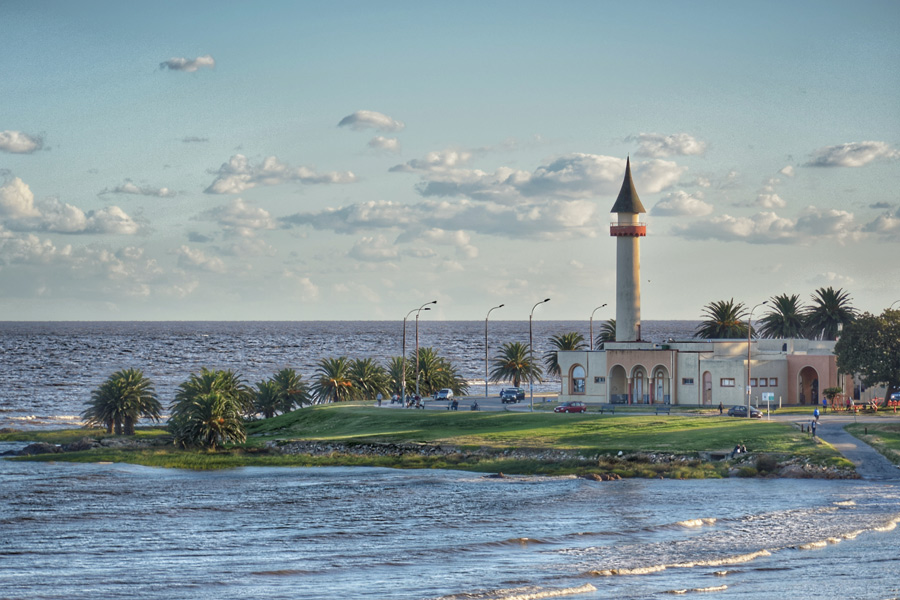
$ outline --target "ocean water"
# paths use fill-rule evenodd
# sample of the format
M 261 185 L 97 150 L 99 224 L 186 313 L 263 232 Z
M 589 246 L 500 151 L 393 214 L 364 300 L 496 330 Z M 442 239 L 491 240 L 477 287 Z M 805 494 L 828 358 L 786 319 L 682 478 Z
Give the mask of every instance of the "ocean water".
M 384 365 L 389 357 L 402 355 L 402 323 L 384 321 L 333 321 L 329 322 L 0 322 L 0 426 L 22 429 L 49 428 L 77 425 L 91 392 L 112 373 L 123 368 L 140 368 L 152 380 L 165 408 L 173 399 L 177 386 L 202 368 L 235 370 L 253 385 L 285 367 L 295 368 L 309 382 L 318 361 L 324 357 L 374 358 Z M 484 383 L 484 321 L 428 321 L 423 318 L 419 323 L 419 346 L 430 346 L 454 362 L 462 375 L 480 392 Z M 556 334 L 579 330 L 588 339 L 590 326 L 584 321 L 534 321 L 534 350 L 537 357 L 550 349 L 549 338 Z M 504 342 L 518 341 L 528 344 L 528 322 L 492 320 L 489 324 L 489 355 L 493 355 Z M 698 324 L 693 321 L 645 321 L 644 336 L 651 340 L 689 339 Z M 559 392 L 559 381 L 550 380 L 535 387 L 536 392 Z M 415 348 L 415 321 L 407 324 L 407 353 Z M 489 386 L 490 393 L 499 393 L 501 385 Z M 595 322 L 595 336 L 601 323 Z
M 774 598 L 886 600 L 900 596 L 900 534 L 900 489 L 896 482 L 737 479 L 692 481 L 640 480 L 597 482 L 574 478 L 489 478 L 455 471 L 405 471 L 363 468 L 246 468 L 217 472 L 190 472 L 114 464 L 31 463 L 0 459 L 0 598 L 90 600 L 101 598 L 230 600 L 234 599 L 491 599 L 518 600 L 557 597 L 604 599 L 661 599 L 676 596 L 770 600 Z

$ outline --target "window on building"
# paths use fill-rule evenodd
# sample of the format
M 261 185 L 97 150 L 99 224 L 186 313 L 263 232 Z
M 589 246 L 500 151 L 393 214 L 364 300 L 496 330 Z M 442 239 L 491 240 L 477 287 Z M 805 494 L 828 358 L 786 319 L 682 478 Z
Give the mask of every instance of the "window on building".
M 594 379 L 595 384 L 601 384 L 606 382 L 606 377 L 602 376 L 595 376 Z
M 757 378 L 751 378 L 750 381 L 750 386 L 753 387 L 757 387 Z
M 720 387 L 735 387 L 735 379 L 733 378 L 721 378 L 720 381 Z
M 572 394 L 585 394 L 585 371 L 583 367 L 579 365 L 575 365 L 572 369 Z
M 778 379 L 776 378 L 769 378 L 769 386 L 772 387 L 777 387 L 778 385 Z
M 694 385 L 694 378 L 682 378 L 682 385 Z
M 759 381 L 759 387 L 767 387 L 768 385 L 768 379 L 766 378 L 760 378 Z

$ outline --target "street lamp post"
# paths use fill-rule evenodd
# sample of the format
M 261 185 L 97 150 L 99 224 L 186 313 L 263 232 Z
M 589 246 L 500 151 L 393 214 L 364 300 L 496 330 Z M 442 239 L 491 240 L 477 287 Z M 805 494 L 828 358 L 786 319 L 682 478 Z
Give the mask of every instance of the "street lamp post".
M 419 346 L 418 339 L 418 329 L 419 313 L 423 310 L 430 310 L 429 304 L 437 304 L 437 300 L 436 300 L 423 304 L 416 312 L 415 339 L 416 378 L 416 395 L 419 396 L 419 371 L 418 350 Z
M 591 314 L 590 321 L 590 350 L 593 351 L 594 347 L 593 324 L 593 318 L 596 311 L 608 305 L 605 302 L 604 304 L 594 309 Z
M 485 324 L 485 401 L 488 397 L 488 364 L 489 360 L 488 351 L 488 320 L 491 312 L 496 309 L 501 308 L 505 306 L 505 304 L 501 304 L 490 309 L 486 315 Z
M 756 308 L 763 305 L 767 305 L 768 301 L 763 301 L 753 307 L 750 311 L 748 318 L 748 330 L 747 353 L 747 416 L 749 419 L 751 416 L 751 395 L 752 391 L 751 380 L 751 344 L 752 322 L 752 315 Z
M 533 343 L 533 315 L 535 308 L 539 305 L 550 301 L 550 297 L 535 304 L 532 308 L 529 317 L 529 350 L 531 367 L 534 368 Z M 529 377 L 530 389 L 530 409 L 533 413 L 533 374 Z
M 889 306 L 889 310 L 893 309 L 894 305 L 900 303 L 900 300 L 896 300 Z
M 405 369 L 406 355 L 406 323 L 409 316 L 418 309 L 413 309 L 403 318 L 403 331 L 402 346 L 401 365 L 402 369 L 401 378 L 401 408 L 405 408 L 406 398 L 405 390 L 406 388 L 406 373 Z

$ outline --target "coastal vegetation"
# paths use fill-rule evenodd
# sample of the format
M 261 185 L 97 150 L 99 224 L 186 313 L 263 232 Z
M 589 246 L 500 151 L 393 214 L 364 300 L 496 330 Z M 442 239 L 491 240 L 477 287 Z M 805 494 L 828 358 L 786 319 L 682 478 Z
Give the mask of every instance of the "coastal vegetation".
M 514 387 L 519 387 L 522 382 L 541 382 L 543 373 L 541 367 L 533 358 L 528 345 L 518 342 L 509 342 L 502 345 L 498 353 L 493 359 L 489 379 L 493 382 L 510 381 Z
M 603 344 L 606 342 L 614 342 L 616 333 L 616 318 L 612 318 L 605 321 L 601 324 L 599 332 L 595 339 L 595 347 L 600 348 L 604 348 Z
M 162 408 L 151 381 L 138 369 L 126 369 L 115 372 L 92 393 L 87 408 L 82 414 L 88 426 L 105 426 L 108 433 L 134 435 L 136 423 L 143 417 L 159 422 L 161 416 Z
M 890 399 L 892 394 L 900 390 L 900 310 L 887 309 L 879 317 L 866 312 L 844 327 L 840 337 L 835 346 L 838 367 L 842 372 L 856 373 L 864 385 L 871 386 L 882 384 L 886 386 L 885 400 Z
M 849 293 L 841 289 L 836 290 L 830 286 L 814 290 L 811 305 L 804 305 L 797 294 L 782 294 L 771 297 L 766 304 L 768 311 L 760 318 L 757 333 L 760 337 L 780 339 L 803 338 L 818 340 L 837 340 L 840 329 L 852 323 L 858 314 L 853 307 Z M 696 332 L 697 337 L 704 339 L 741 339 L 747 337 L 748 309 L 744 303 L 735 303 L 734 299 L 711 302 L 703 308 L 702 321 Z
M 755 462 L 762 456 L 777 461 L 802 461 L 821 466 L 849 466 L 828 444 L 818 443 L 788 424 L 713 417 L 565 415 L 509 412 L 503 413 L 381 410 L 353 403 L 311 406 L 269 419 L 246 423 L 247 440 L 212 451 L 191 451 L 171 446 L 171 433 L 161 429 L 138 431 L 134 446 L 115 444 L 93 450 L 34 456 L 35 460 L 109 461 L 194 469 L 229 468 L 239 466 L 379 466 L 401 468 L 449 468 L 485 472 L 558 475 L 614 474 L 623 477 L 723 477 L 736 465 L 727 460 L 708 459 L 712 454 L 724 459 L 737 443 L 751 451 L 741 459 Z M 2 434 L 0 440 L 41 439 L 46 442 L 69 443 L 82 437 L 107 438 L 102 430 L 72 430 L 61 432 Z M 326 450 L 315 453 L 286 453 L 281 450 L 297 442 L 318 444 Z M 384 452 L 353 452 L 366 444 L 390 449 Z

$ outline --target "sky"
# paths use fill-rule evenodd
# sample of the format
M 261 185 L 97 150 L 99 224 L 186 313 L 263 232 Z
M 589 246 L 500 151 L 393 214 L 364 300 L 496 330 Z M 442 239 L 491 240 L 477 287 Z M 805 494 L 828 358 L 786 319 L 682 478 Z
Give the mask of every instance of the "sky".
M 128 2 L 0 0 L 0 320 L 396 320 L 435 299 L 430 320 L 478 320 L 499 303 L 491 319 L 526 320 L 534 304 L 549 297 L 534 318 L 585 321 L 597 306 L 596 320 L 615 317 L 615 240 L 609 234 L 610 215 L 629 158 L 649 233 L 641 241 L 642 319 L 699 319 L 706 303 L 731 298 L 750 307 L 776 294 L 799 294 L 805 301 L 820 287 L 844 288 L 858 309 L 878 313 L 900 298 L 900 2 L 861 1 L 407 2 Z

